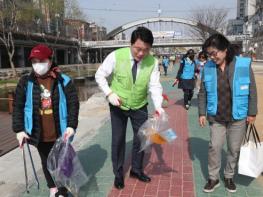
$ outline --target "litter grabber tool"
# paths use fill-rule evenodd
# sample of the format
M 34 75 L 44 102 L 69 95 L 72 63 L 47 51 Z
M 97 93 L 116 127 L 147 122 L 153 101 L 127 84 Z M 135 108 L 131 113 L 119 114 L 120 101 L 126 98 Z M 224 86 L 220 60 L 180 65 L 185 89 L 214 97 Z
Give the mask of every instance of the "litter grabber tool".
M 27 147 L 30 160 L 33 171 L 34 177 L 37 184 L 37 185 L 38 191 L 40 187 L 39 184 L 39 180 L 37 176 L 35 167 L 32 156 L 31 152 L 30 147 L 26 140 L 24 140 L 24 145 L 25 143 Z M 28 177 L 27 166 L 25 153 L 25 149 L 23 145 L 22 148 L 23 147 L 22 149 L 22 153 L 24 165 L 25 178 L 26 188 L 27 193 L 29 193 Z
M 22 154 L 24 166 L 25 180 L 26 188 L 26 192 L 29 193 L 28 183 L 27 168 L 25 154 L 24 145 L 22 148 Z

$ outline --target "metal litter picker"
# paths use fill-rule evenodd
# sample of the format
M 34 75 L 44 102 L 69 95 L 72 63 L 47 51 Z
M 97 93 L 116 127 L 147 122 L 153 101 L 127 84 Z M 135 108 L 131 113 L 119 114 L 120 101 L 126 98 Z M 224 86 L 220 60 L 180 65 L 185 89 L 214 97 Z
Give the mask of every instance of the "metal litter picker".
M 24 166 L 25 178 L 26 190 L 28 194 L 29 192 L 28 176 L 27 165 L 26 160 L 25 149 L 23 145 L 22 147 L 22 154 Z M 35 167 L 32 156 L 29 144 L 28 145 L 27 141 L 25 141 L 24 144 L 26 144 L 28 150 L 28 154 L 31 162 L 31 165 L 32 167 L 35 180 L 36 181 L 38 190 L 39 190 L 39 182 L 36 172 Z

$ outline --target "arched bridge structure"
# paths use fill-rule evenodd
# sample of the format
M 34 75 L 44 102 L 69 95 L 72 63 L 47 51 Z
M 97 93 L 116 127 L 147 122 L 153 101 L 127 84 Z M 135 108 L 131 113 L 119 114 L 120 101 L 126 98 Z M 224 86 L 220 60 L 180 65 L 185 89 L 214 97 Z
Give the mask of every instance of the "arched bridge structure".
M 203 30 L 211 34 L 215 33 L 219 33 L 217 31 L 199 22 L 193 21 L 188 19 L 184 19 L 173 17 L 155 17 L 151 18 L 148 18 L 134 21 L 120 26 L 114 29 L 106 35 L 106 39 L 108 40 L 113 39 L 116 35 L 133 27 L 146 24 L 160 22 L 169 22 L 183 24 L 198 28 Z

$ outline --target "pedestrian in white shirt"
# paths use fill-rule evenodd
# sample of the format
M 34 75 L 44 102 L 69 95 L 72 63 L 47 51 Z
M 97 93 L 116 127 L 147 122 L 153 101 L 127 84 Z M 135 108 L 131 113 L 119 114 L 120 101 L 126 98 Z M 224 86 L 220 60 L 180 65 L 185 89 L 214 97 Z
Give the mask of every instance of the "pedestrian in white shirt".
M 139 27 L 131 33 L 131 46 L 126 48 L 117 49 L 108 55 L 102 64 L 98 69 L 95 76 L 96 81 L 101 89 L 105 94 L 108 101 L 109 101 L 112 130 L 112 155 L 113 171 L 115 176 L 114 185 L 118 190 L 124 188 L 124 182 L 123 167 L 125 156 L 125 146 L 126 130 L 128 118 L 130 118 L 134 134 L 132 152 L 132 158 L 130 176 L 144 182 L 150 182 L 151 180 L 143 171 L 143 162 L 144 152 L 140 150 L 140 141 L 137 135 L 140 126 L 147 120 L 148 116 L 147 104 L 148 104 L 147 96 L 149 91 L 151 93 L 151 97 L 157 114 L 161 115 L 164 111 L 161 106 L 163 98 L 162 97 L 162 87 L 159 80 L 160 76 L 160 73 L 158 69 L 158 60 L 156 59 L 149 53 L 153 43 L 153 36 L 151 31 L 144 27 Z M 109 85 L 106 78 L 112 74 L 111 84 Z

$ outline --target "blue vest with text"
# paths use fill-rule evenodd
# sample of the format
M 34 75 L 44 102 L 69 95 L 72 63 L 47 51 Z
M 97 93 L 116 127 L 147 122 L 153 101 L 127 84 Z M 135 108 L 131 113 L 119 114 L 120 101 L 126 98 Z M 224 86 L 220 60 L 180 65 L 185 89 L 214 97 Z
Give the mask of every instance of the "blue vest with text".
M 24 110 L 24 123 L 25 131 L 29 134 L 31 135 L 32 134 L 33 122 L 32 118 L 33 116 L 33 83 L 32 81 L 28 81 L 26 95 L 26 100 Z M 60 131 L 62 137 L 67 127 L 67 102 L 66 97 L 63 90 L 62 86 L 58 81 L 59 95 L 59 111 Z M 63 74 L 61 74 L 61 75 L 63 79 L 63 85 L 64 87 L 68 84 L 71 79 L 67 75 Z
M 183 71 L 180 77 L 182 79 L 193 79 L 194 77 L 195 65 L 194 61 L 191 63 L 189 62 L 185 59 L 183 59 L 182 62 L 184 64 Z
M 242 57 L 236 57 L 235 69 L 234 71 L 232 93 L 232 115 L 235 120 L 239 120 L 243 119 L 247 117 L 248 107 L 249 88 L 250 82 L 250 69 L 251 59 Z M 216 65 L 213 61 L 209 61 L 205 64 L 204 71 L 204 83 L 207 94 L 207 114 L 212 116 L 216 115 L 217 111 L 218 100 L 217 89 L 217 72 Z

